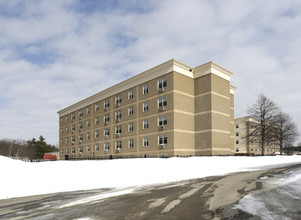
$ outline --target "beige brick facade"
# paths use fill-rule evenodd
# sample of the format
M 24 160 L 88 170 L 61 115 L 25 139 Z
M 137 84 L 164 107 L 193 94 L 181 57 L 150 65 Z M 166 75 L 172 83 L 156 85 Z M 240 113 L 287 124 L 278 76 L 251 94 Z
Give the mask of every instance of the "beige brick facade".
M 194 68 L 175 60 L 171 60 L 133 77 L 64 109 L 59 111 L 60 147 L 61 158 L 67 157 L 72 158 L 90 158 L 145 157 L 209 155 L 234 155 L 234 87 L 230 85 L 231 72 L 212 62 L 207 63 Z
M 248 117 L 237 118 L 234 120 L 235 126 L 235 153 L 238 154 L 258 155 L 262 155 L 262 150 L 260 145 L 254 142 L 251 134 L 254 129 L 253 127 L 257 122 L 252 117 L 246 116 Z M 264 154 L 267 155 L 272 155 L 276 154 L 280 152 L 280 148 L 278 143 L 272 143 L 266 146 L 265 147 Z

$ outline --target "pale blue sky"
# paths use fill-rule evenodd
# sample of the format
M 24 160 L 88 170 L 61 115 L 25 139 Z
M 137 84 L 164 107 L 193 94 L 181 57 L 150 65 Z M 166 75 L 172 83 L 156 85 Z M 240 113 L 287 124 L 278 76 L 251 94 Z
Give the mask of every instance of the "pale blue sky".
M 194 67 L 212 60 L 234 72 L 231 83 L 237 87 L 235 95 L 235 117 L 245 116 L 247 106 L 253 104 L 259 94 L 263 93 L 281 106 L 282 110 L 290 114 L 300 127 L 301 123 L 301 92 L 300 88 L 301 78 L 300 72 L 301 66 L 301 1 L 295 0 L 201 0 L 177 1 L 171 0 L 141 1 L 137 0 L 115 1 L 54 0 L 50 1 L 18 0 L 0 0 L 0 113 L 2 117 L 0 131 L 0 138 L 16 138 L 29 139 L 42 135 L 52 144 L 58 143 L 58 111 L 76 102 L 130 77 L 173 58 L 174 58 Z

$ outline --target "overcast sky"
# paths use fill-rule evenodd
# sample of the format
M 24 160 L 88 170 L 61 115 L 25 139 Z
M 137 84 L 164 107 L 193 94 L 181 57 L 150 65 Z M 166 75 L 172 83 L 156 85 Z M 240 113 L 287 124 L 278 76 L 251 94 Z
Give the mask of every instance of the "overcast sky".
M 107 0 L 51 0 L 45 1 L 25 0 L 0 0 L 0 113 L 1 117 L 0 138 L 19 138 L 27 140 L 43 135 L 48 143 L 55 144 L 59 142 L 58 111 L 72 104 L 139 73 L 174 58 L 194 67 L 212 60 L 235 73 L 230 82 L 237 87 L 235 94 L 235 117 L 245 116 L 247 107 L 253 104 L 261 92 L 279 105 L 283 111 L 289 113 L 301 129 L 301 87 L 301 1 L 295 0 L 169 0 L 148 1 L 130 0 L 111 1 Z

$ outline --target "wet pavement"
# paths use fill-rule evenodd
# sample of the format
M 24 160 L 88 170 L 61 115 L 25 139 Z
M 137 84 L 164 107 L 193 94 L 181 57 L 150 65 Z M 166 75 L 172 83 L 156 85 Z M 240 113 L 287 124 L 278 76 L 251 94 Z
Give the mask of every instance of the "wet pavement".
M 164 219 L 260 219 L 259 217 L 249 214 L 234 207 L 245 195 L 256 192 L 261 193 L 265 193 L 265 182 L 276 175 L 296 169 L 301 169 L 301 164 L 289 167 L 249 172 L 237 173 L 224 176 L 210 177 L 200 179 L 190 180 L 160 185 L 154 185 L 140 188 L 104 189 L 59 193 L 19 198 L 0 200 L 0 219 L 29 219 L 33 220 L 66 219 Z M 295 216 L 300 217 L 297 212 Z

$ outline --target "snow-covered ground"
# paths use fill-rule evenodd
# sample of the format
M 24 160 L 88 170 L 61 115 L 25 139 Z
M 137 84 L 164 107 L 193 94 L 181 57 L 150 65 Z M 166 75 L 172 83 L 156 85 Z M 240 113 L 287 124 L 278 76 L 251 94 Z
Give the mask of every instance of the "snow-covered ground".
M 256 192 L 247 195 L 242 199 L 239 202 L 234 208 L 243 210 L 253 215 L 259 216 L 263 219 L 269 220 L 282 219 L 300 219 L 301 202 L 301 170 L 296 170 L 298 171 L 293 171 L 283 174 L 269 178 L 268 182 L 265 182 L 266 188 L 263 192 L 256 193 Z
M 221 175 L 236 172 L 264 169 L 297 163 L 301 163 L 301 156 L 280 156 L 258 157 L 201 157 L 179 158 L 170 158 L 166 159 L 158 158 L 124 159 L 93 161 L 63 161 L 32 163 L 15 160 L 0 156 L 1 177 L 0 186 L 0 199 L 58 192 L 104 188 L 119 188 L 164 183 L 188 179 L 200 178 L 208 176 Z M 301 182 L 301 175 L 294 175 L 294 181 Z

